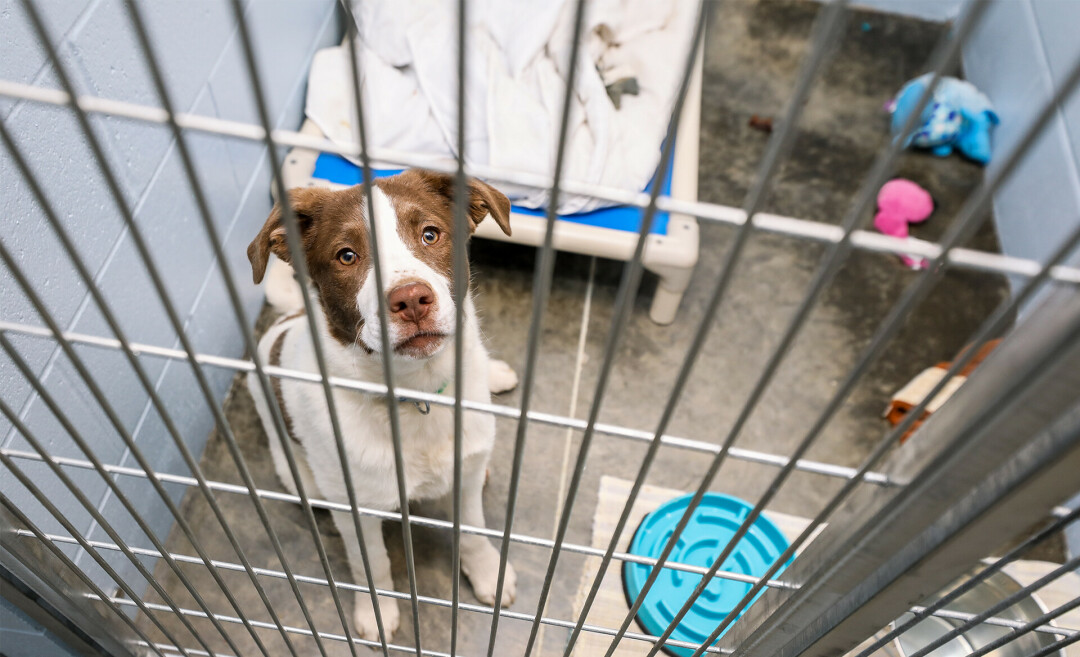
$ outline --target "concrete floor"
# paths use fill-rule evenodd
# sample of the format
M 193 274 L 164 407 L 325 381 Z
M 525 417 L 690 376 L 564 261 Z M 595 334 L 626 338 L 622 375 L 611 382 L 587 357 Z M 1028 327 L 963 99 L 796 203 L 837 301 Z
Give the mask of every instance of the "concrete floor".
M 792 158 L 785 164 L 766 208 L 772 212 L 838 224 L 886 137 L 887 121 L 880 107 L 904 81 L 920 73 L 942 26 L 880 14 L 855 12 L 838 53 L 822 77 L 806 109 Z M 793 84 L 819 4 L 799 0 L 749 2 L 716 3 L 707 35 L 702 113 L 700 199 L 740 206 L 768 137 L 748 127 L 750 115 L 779 116 Z M 819 246 L 761 233 L 752 237 L 668 432 L 713 443 L 722 440 L 804 292 L 823 251 Z M 915 275 L 890 256 L 854 253 L 819 303 L 736 445 L 777 454 L 789 452 L 821 409 L 893 303 Z M 879 416 L 891 393 L 924 367 L 951 358 L 1007 292 L 1003 278 L 951 271 L 870 371 L 810 451 L 809 458 L 847 466 L 856 466 L 887 428 Z M 621 264 L 561 253 L 544 325 L 534 410 L 585 417 L 593 399 L 599 363 L 611 320 Z M 624 336 L 600 416 L 602 421 L 652 431 L 734 233 L 729 227 L 702 225 L 700 265 L 673 326 L 655 326 L 646 315 L 655 281 L 647 277 Z M 477 241 L 472 248 L 478 305 L 491 351 L 519 368 L 523 366 L 535 255 L 532 249 Z M 515 532 L 552 537 L 562 497 L 559 491 L 577 454 L 580 435 L 536 424 L 530 428 Z M 932 220 L 913 231 L 919 238 L 938 239 L 982 175 L 979 167 L 959 159 L 907 154 L 898 173 L 927 187 L 938 204 Z M 566 540 L 588 545 L 600 475 L 634 478 L 645 446 L 597 434 L 592 446 Z M 225 407 L 260 487 L 279 489 L 249 394 L 238 382 Z M 420 594 L 449 598 L 449 536 L 419 527 L 414 530 Z M 274 524 L 296 573 L 323 577 L 300 509 L 286 503 L 268 502 Z M 488 527 L 503 528 L 515 423 L 501 419 L 486 498 Z M 791 514 L 813 515 L 839 486 L 838 480 L 796 472 L 770 507 Z M 241 496 L 221 494 L 220 499 L 255 566 L 280 569 L 249 502 Z M 709 464 L 709 455 L 664 448 L 648 476 L 650 484 L 693 490 Z M 516 544 L 509 551 L 519 576 L 515 611 L 534 613 L 549 552 Z M 728 459 L 712 488 L 753 501 L 762 493 L 776 468 Z M 583 559 L 567 553 L 560 560 L 546 615 L 569 619 Z M 189 494 L 184 506 L 213 557 L 236 560 L 199 495 Z M 449 648 L 449 610 L 422 605 L 422 647 L 443 652 Z M 471 656 L 486 652 L 490 616 L 463 612 L 458 652 Z M 323 586 L 301 586 L 322 631 L 342 633 L 331 597 Z M 290 590 L 282 580 L 264 579 L 265 589 L 287 625 L 306 626 Z M 202 460 L 208 478 L 240 481 L 220 439 L 213 436 Z M 528 623 L 503 619 L 496 654 L 519 654 L 528 635 Z M 247 615 L 269 619 L 244 574 L 225 573 Z M 318 515 L 335 574 L 348 573 L 342 547 L 325 514 Z M 399 590 L 408 590 L 399 527 L 385 525 Z M 204 571 L 188 568 L 213 610 L 234 614 Z M 536 655 L 560 655 L 568 632 L 547 627 Z M 185 607 L 194 606 L 161 563 L 159 577 Z M 228 626 L 244 655 L 258 654 L 241 626 Z M 273 656 L 287 654 L 277 632 L 259 630 Z M 996 238 L 988 223 L 973 242 L 979 248 L 997 250 Z M 396 643 L 412 645 L 410 614 L 404 613 Z M 205 621 L 195 622 L 216 648 L 226 648 Z M 309 638 L 293 639 L 301 655 L 316 654 Z M 326 640 L 328 654 L 347 654 L 345 644 Z M 169 542 L 174 551 L 193 554 L 180 536 Z M 512 406 L 521 402 L 515 391 L 496 400 Z M 462 600 L 476 602 L 466 585 Z M 352 594 L 342 595 L 348 611 Z

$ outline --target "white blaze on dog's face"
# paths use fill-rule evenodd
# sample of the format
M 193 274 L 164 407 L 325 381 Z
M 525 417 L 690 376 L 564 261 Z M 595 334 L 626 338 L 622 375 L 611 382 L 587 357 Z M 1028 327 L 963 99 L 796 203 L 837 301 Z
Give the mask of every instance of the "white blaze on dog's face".
M 369 353 L 380 353 L 382 344 L 377 316 L 380 295 L 385 299 L 389 315 L 389 343 L 394 354 L 409 359 L 425 359 L 439 352 L 453 334 L 455 315 L 453 292 L 453 176 L 420 170 L 411 170 L 375 181 L 373 193 L 374 218 L 367 217 L 368 208 L 360 185 L 339 192 L 313 188 L 290 190 L 290 199 L 300 224 L 307 263 L 331 336 L 346 346 L 357 346 Z M 504 195 L 483 182 L 470 181 L 467 213 L 470 234 L 488 213 L 508 235 L 510 203 Z M 248 249 L 256 284 L 261 280 L 271 251 L 288 262 L 289 254 L 279 209 L 276 205 L 262 230 Z M 383 289 L 377 289 L 370 246 L 372 220 L 378 235 Z

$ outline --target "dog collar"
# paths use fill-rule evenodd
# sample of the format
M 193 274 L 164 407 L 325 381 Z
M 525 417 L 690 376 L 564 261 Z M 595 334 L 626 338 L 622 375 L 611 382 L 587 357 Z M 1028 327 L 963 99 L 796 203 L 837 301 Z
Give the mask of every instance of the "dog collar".
M 416 406 L 417 409 L 420 414 L 425 415 L 430 414 L 430 403 L 426 401 L 409 400 L 403 397 L 398 397 L 399 402 L 409 401 Z M 435 394 L 443 394 L 450 382 L 448 381 L 442 384 L 435 392 Z

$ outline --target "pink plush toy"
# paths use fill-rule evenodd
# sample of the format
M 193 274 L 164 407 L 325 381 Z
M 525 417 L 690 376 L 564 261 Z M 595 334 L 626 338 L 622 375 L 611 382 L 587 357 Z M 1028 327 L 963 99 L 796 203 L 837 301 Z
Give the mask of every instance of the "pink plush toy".
M 933 201 L 929 193 L 917 184 L 909 180 L 898 178 L 885 183 L 877 196 L 878 210 L 874 222 L 875 227 L 884 234 L 901 238 L 909 237 L 909 223 L 920 223 L 929 218 L 934 208 Z M 924 258 L 904 255 L 900 257 L 905 265 L 913 269 L 925 269 L 928 265 Z

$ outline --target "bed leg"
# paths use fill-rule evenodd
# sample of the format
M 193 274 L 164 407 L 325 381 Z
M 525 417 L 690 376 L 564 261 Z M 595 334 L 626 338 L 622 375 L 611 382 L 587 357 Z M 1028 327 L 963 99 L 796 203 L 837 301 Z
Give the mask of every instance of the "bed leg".
M 650 318 L 656 323 L 662 325 L 667 325 L 673 322 L 685 291 L 689 284 L 693 271 L 693 267 L 685 268 L 661 267 L 653 268 L 648 268 L 661 276 L 649 311 Z

